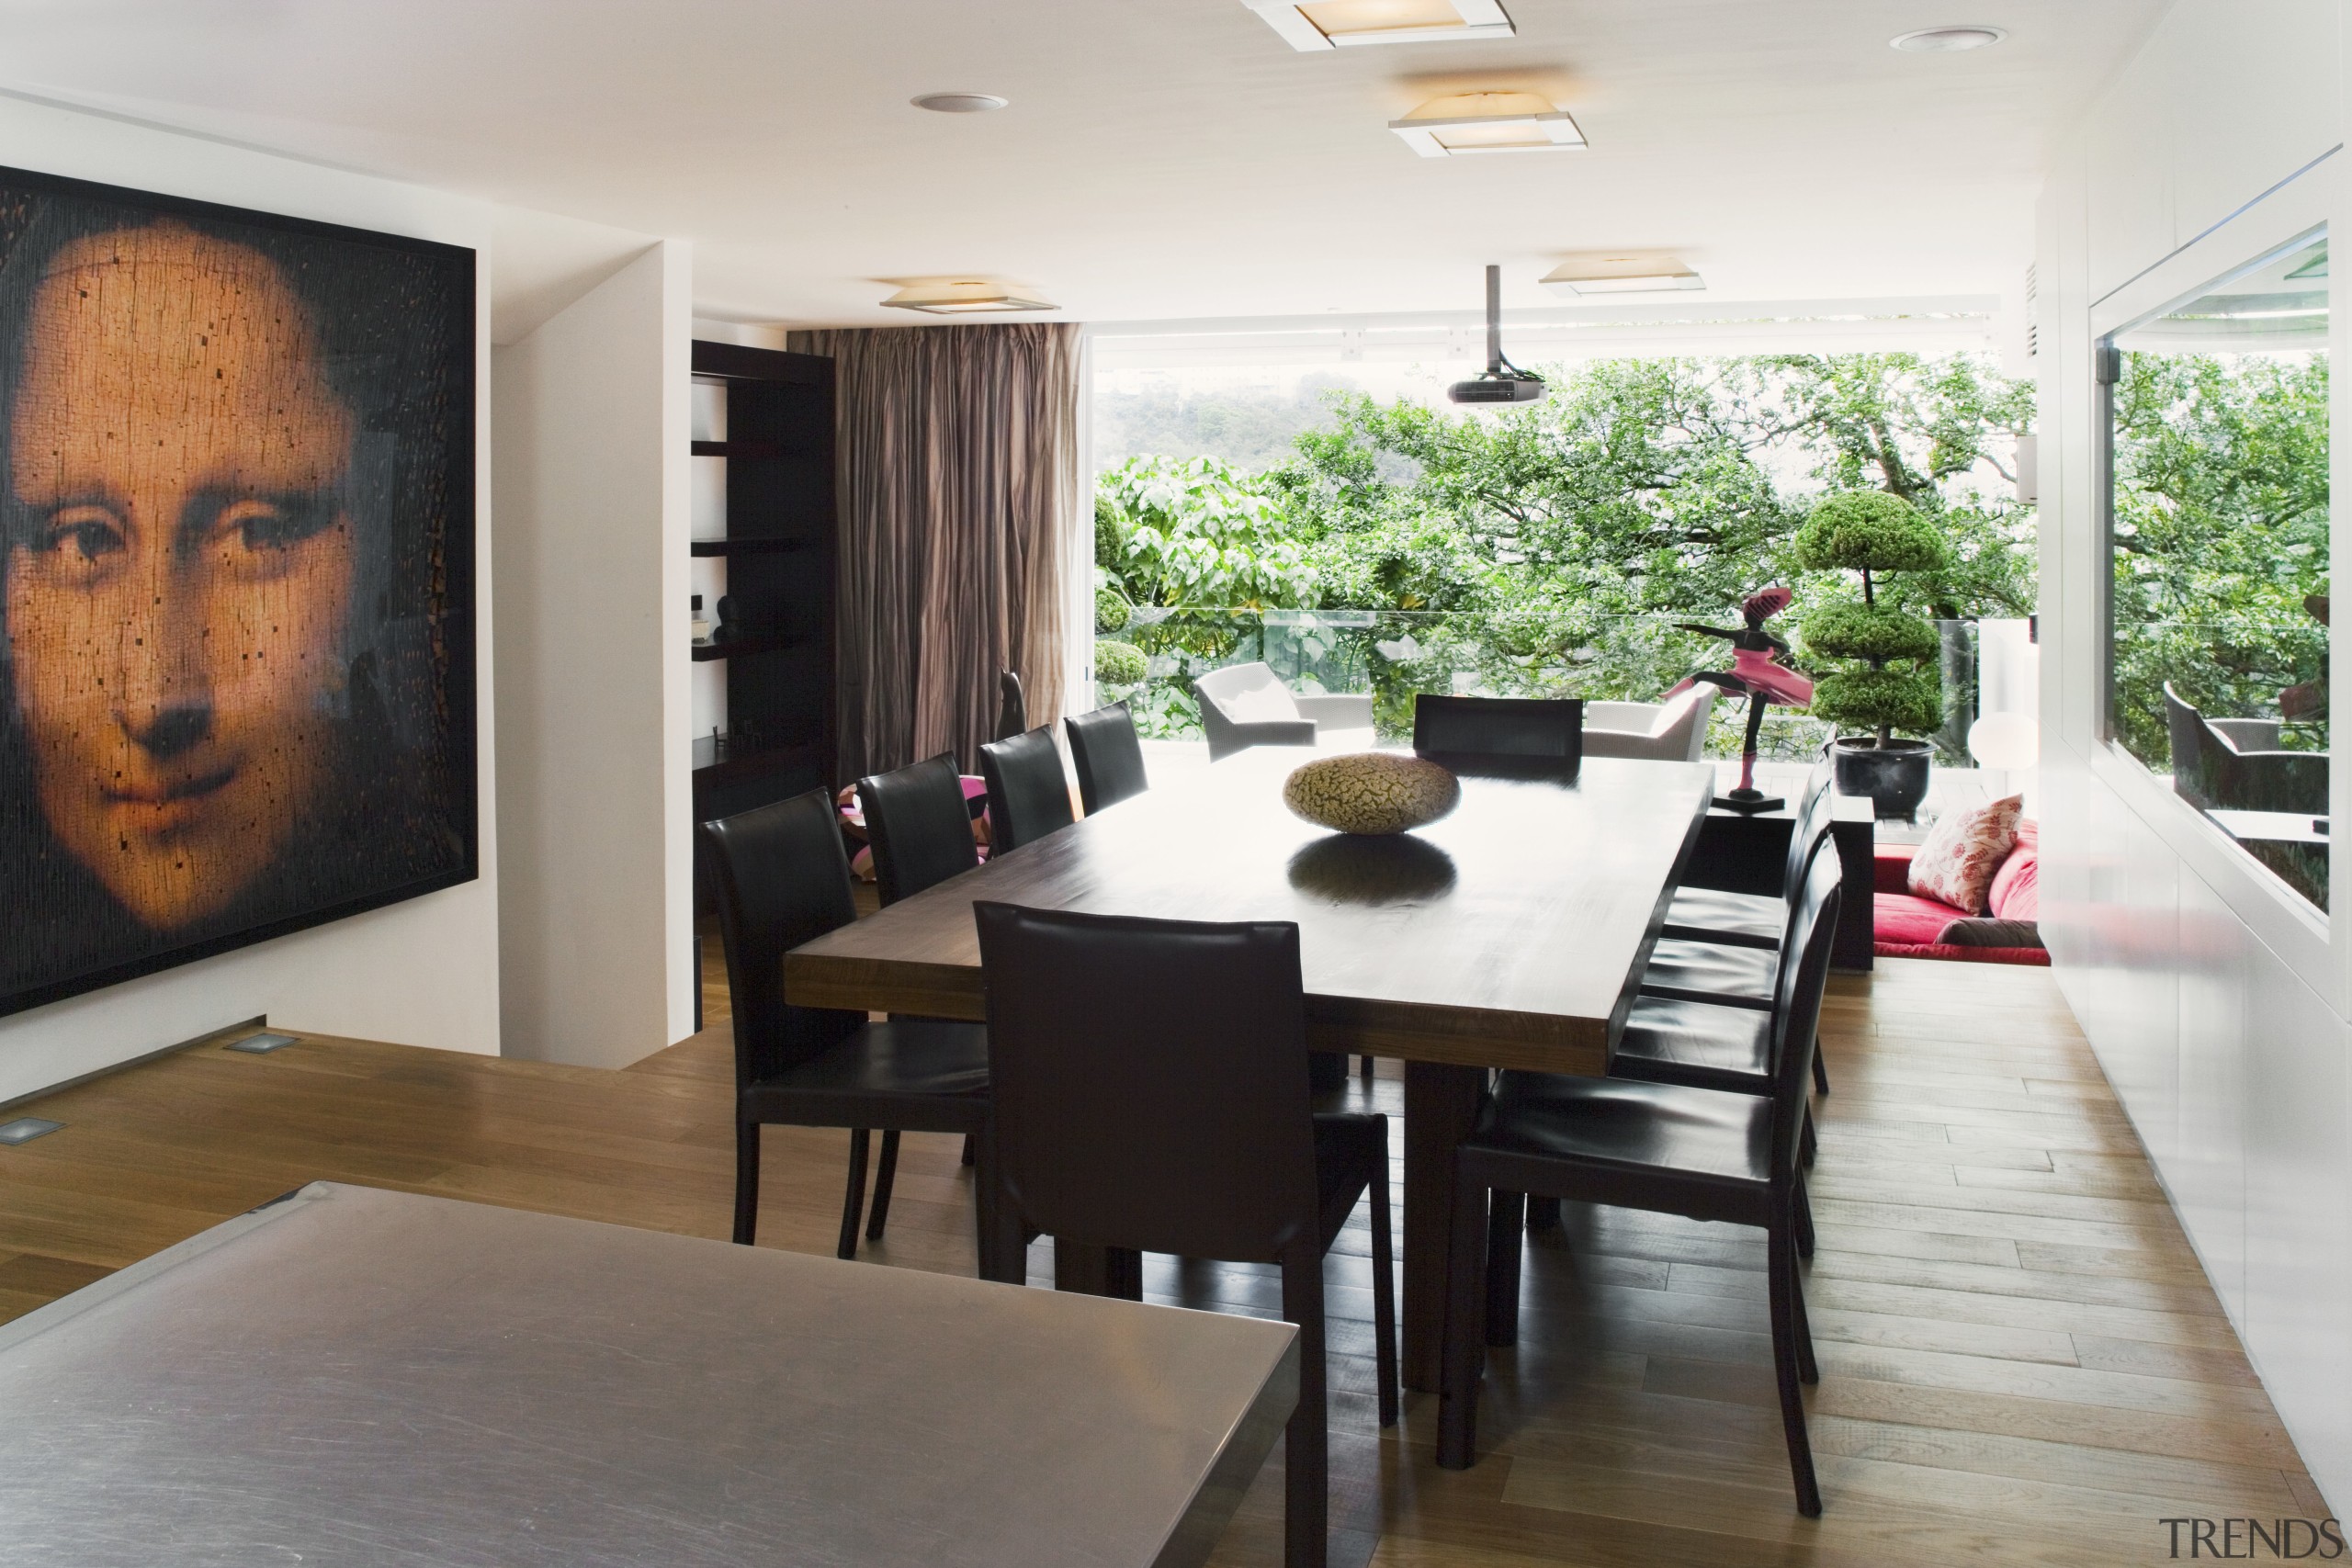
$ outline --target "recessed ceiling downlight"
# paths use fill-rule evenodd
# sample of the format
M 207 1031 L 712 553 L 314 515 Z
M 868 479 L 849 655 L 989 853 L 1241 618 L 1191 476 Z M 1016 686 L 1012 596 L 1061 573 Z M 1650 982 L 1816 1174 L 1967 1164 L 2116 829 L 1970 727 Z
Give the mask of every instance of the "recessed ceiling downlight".
M 1996 44 L 2007 38 L 2007 30 L 1994 26 L 1971 24 L 1944 26 L 1921 29 L 1900 35 L 1890 40 L 1891 48 L 1907 52 L 1938 53 L 1966 51 Z
M 998 96 L 967 92 L 947 92 L 919 96 L 910 100 L 913 106 L 929 111 L 950 114 L 965 114 L 994 111 L 1008 107 L 1009 100 Z

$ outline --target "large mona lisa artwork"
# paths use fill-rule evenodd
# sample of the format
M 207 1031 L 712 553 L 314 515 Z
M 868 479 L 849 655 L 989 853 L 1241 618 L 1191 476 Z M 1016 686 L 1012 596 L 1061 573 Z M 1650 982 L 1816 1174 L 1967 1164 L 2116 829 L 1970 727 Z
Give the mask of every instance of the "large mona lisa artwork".
M 0 169 L 0 1012 L 8 1012 L 470 879 L 477 861 L 473 624 L 474 252 Z

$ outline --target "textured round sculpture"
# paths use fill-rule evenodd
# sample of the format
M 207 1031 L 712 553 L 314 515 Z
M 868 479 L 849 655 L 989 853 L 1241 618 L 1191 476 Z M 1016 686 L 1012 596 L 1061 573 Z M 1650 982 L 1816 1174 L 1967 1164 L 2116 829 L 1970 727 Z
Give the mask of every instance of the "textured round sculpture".
M 1294 770 L 1284 782 L 1283 799 L 1289 809 L 1303 819 L 1340 832 L 1363 835 L 1392 835 L 1419 827 L 1447 816 L 1460 801 L 1460 784 L 1452 772 L 1429 759 L 1403 753 L 1359 752 L 1316 758 Z

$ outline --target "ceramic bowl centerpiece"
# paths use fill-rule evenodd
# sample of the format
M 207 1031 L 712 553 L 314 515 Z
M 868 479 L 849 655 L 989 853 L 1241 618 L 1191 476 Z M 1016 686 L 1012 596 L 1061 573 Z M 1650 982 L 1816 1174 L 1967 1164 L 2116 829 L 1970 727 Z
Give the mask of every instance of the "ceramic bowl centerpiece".
M 1295 815 L 1316 825 L 1352 835 L 1383 836 L 1402 833 L 1442 818 L 1454 809 L 1462 795 L 1458 780 L 1446 767 L 1421 756 L 1391 752 L 1354 752 L 1315 758 L 1294 770 L 1283 784 L 1283 802 Z

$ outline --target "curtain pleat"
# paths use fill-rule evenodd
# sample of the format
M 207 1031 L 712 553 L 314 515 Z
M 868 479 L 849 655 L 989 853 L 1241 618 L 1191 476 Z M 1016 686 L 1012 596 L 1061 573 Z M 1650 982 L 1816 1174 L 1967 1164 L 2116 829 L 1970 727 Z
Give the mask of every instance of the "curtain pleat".
M 971 771 L 996 719 L 998 671 L 1011 668 L 1023 679 L 1031 724 L 1050 724 L 1060 716 L 1066 637 L 1064 604 L 1079 494 L 1079 327 L 1064 322 L 898 329 L 843 329 L 792 333 L 790 347 L 835 359 L 841 527 L 837 610 L 841 764 L 844 780 L 947 751 Z

